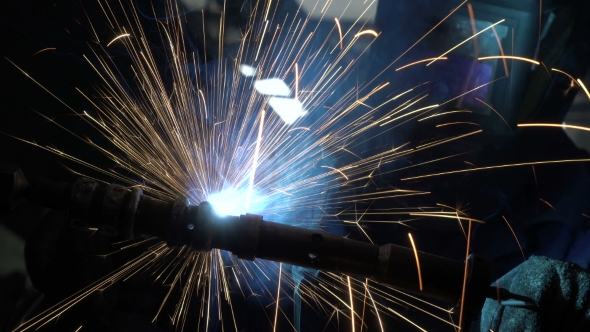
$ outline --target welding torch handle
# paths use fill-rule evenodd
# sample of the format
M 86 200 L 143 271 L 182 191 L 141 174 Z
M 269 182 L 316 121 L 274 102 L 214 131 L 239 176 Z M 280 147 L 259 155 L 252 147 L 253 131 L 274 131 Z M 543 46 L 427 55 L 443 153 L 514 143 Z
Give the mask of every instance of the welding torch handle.
M 92 227 L 106 235 L 118 235 L 129 239 L 135 234 L 149 234 L 167 241 L 169 245 L 188 245 L 199 251 L 209 251 L 214 248 L 226 250 L 243 259 L 253 260 L 258 258 L 331 272 L 372 279 L 410 293 L 419 294 L 455 305 L 463 300 L 464 311 L 476 315 L 482 307 L 484 300 L 488 296 L 491 271 L 489 262 L 472 256 L 467 262 L 461 262 L 391 244 L 379 246 L 371 243 L 356 241 L 322 231 L 296 227 L 263 220 L 261 216 L 249 214 L 238 216 L 220 216 L 214 213 L 211 205 L 206 201 L 197 206 L 188 206 L 185 198 L 172 202 L 147 196 L 138 188 L 127 188 L 114 184 L 102 187 L 92 180 L 81 177 L 73 184 L 51 182 L 43 179 L 27 190 L 26 197 L 32 203 L 48 207 L 67 210 L 72 225 L 76 227 Z

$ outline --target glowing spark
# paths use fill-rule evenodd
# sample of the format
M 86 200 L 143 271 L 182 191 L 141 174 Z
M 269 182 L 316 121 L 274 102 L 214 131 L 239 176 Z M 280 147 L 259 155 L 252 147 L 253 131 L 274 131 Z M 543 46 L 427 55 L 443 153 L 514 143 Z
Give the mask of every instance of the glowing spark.
M 247 77 L 251 77 L 255 75 L 257 71 L 256 68 L 253 67 L 245 64 L 241 64 L 240 67 L 240 71 L 242 75 Z
M 291 129 L 290 128 L 289 132 L 297 130 L 303 130 L 308 131 L 311 129 L 307 127 L 296 127 Z
M 324 168 L 328 168 L 333 170 L 339 173 L 347 180 L 349 180 L 349 179 L 343 172 L 336 168 L 328 166 L 320 166 Z
M 398 71 L 414 65 L 425 62 L 436 60 L 446 60 L 449 58 L 445 57 L 441 57 L 439 58 L 429 58 L 421 60 L 416 61 L 409 64 L 407 64 L 396 69 L 395 71 Z
M 517 124 L 518 127 L 552 127 L 565 129 L 566 128 L 570 129 L 574 129 L 586 131 L 590 131 L 590 127 L 586 127 L 573 125 L 561 124 L 540 123 L 528 123 L 526 124 Z
M 299 64 L 295 63 L 295 99 L 298 99 L 299 89 L 299 72 L 298 65 Z
M 523 57 L 515 56 L 507 56 L 503 55 L 505 56 L 493 56 L 479 57 L 478 60 L 482 60 L 497 59 L 510 59 L 523 61 L 535 64 L 535 65 L 539 65 L 541 63 L 540 62 L 535 60 Z
M 454 137 L 433 142 L 424 144 L 416 147 L 416 150 L 428 147 L 429 148 L 452 141 L 458 139 L 476 134 L 480 133 L 483 131 L 481 129 L 476 131 L 460 135 Z
M 555 68 L 553 68 L 550 70 L 558 72 L 567 76 L 568 77 L 574 82 L 579 85 L 579 83 L 569 74 L 565 72 Z
M 73 332 L 77 332 L 81 330 L 83 326 L 81 326 L 76 330 Z
M 416 261 L 417 270 L 418 274 L 419 282 L 419 287 L 420 291 L 423 291 L 423 286 L 421 272 L 420 264 L 418 254 L 415 243 L 411 234 L 412 233 L 408 233 L 409 238 L 413 249 Z
M 486 103 L 478 98 L 475 99 L 487 106 L 499 116 L 502 120 L 508 127 L 511 131 L 513 131 L 512 130 L 507 122 L 498 111 L 497 111 L 490 105 Z
M 31 58 L 40 53 L 45 51 L 52 50 L 56 50 L 56 48 L 51 47 L 49 48 L 45 48 L 38 51 L 31 56 Z
M 263 32 L 259 45 L 255 58 L 255 61 L 259 60 L 258 59 L 259 54 L 262 44 L 264 40 L 264 36 L 265 36 L 269 21 L 268 23 L 267 19 L 265 22 L 265 26 Z M 270 7 L 270 2 L 269 5 Z M 269 6 L 268 8 L 270 8 Z
M 507 224 L 511 231 L 518 245 L 524 260 L 526 261 L 526 257 L 523 250 L 521 245 L 513 229 L 507 219 L 503 216 L 502 217 Z
M 355 314 L 353 304 L 353 295 L 351 285 L 350 277 L 348 275 L 347 278 L 349 291 L 350 301 L 351 316 L 352 330 L 353 332 L 355 331 L 355 327 L 354 318 Z
M 538 199 L 547 205 L 552 209 L 555 211 L 555 208 L 547 201 L 541 198 Z
M 131 35 L 127 33 L 128 34 L 123 34 L 116 37 L 107 44 L 106 47 L 109 47 L 112 43 L 121 38 L 125 37 L 129 37 Z
M 410 324 L 424 332 L 426 332 L 428 331 L 419 326 L 415 323 L 398 312 L 388 307 L 387 308 L 387 309 Z
M 469 220 L 475 222 L 481 223 L 485 223 L 484 221 L 478 220 L 472 218 L 464 217 L 458 217 L 454 215 L 442 214 L 441 212 L 435 213 L 428 213 L 424 212 L 426 213 L 409 213 L 410 216 L 421 216 L 426 217 L 447 218 L 452 219 Z
M 390 65 L 385 68 L 385 70 L 387 69 L 412 49 L 431 33 L 433 31 L 451 16 L 466 3 L 468 2 L 468 0 L 464 0 L 463 2 L 456 7 L 446 16 L 441 20 L 427 32 L 411 46 L 393 61 Z
M 384 330 L 382 322 L 380 317 L 378 308 L 377 307 L 369 289 L 368 290 L 368 285 L 369 279 L 366 279 L 364 286 L 373 304 L 374 309 L 378 319 L 380 326 L 382 332 L 384 332 Z
M 455 113 L 472 113 L 471 111 L 467 110 L 454 110 L 456 111 L 451 111 L 439 113 L 434 114 L 424 118 L 418 120 L 418 121 L 422 121 L 431 118 L 444 115 Z
M 265 109 L 261 111 L 260 121 L 257 140 L 254 154 L 253 159 L 253 163 L 252 168 L 247 195 L 245 208 L 249 211 L 252 197 L 252 193 L 254 184 L 256 169 L 258 165 L 258 161 L 263 128 L 264 124 L 264 120 L 266 113 Z
M 494 34 L 498 46 L 501 54 L 502 56 L 506 55 L 504 53 L 503 47 L 495 27 L 493 27 L 492 30 Z M 505 76 L 509 76 L 508 66 L 507 63 L 506 59 L 502 59 L 503 61 L 504 68 L 505 72 Z
M 365 30 L 356 34 L 354 37 L 357 38 L 360 36 L 364 35 L 369 34 L 373 35 L 374 37 L 378 37 L 378 33 L 376 31 L 372 30 Z
M 282 263 L 280 263 L 279 266 L 279 271 L 277 292 L 276 303 L 275 315 L 273 328 L 273 332 L 276 331 L 277 321 L 279 306 L 279 300 L 281 287 L 282 267 Z
M 437 128 L 446 126 L 450 125 L 463 124 L 469 124 L 478 126 L 482 127 L 478 124 L 473 122 L 452 122 L 448 123 L 436 125 Z
M 207 119 L 208 117 L 207 106 L 205 98 L 203 94 L 202 90 L 199 89 L 198 91 L 200 96 L 201 96 L 201 98 L 203 102 L 205 113 L 205 118 Z
M 470 40 L 474 38 L 478 35 L 495 26 L 505 21 L 505 19 L 502 19 L 477 33 L 466 39 L 452 48 L 447 51 L 437 58 L 433 60 L 429 63 L 426 65 L 428 66 L 434 62 L 439 60 L 444 56 L 465 43 Z
M 340 46 L 341 51 L 343 48 L 343 39 L 342 30 L 338 18 L 335 18 L 335 20 L 338 30 L 339 34 Z
M 258 80 L 254 82 L 254 87 L 260 94 L 265 95 L 283 96 L 285 97 L 289 95 L 291 91 L 284 81 L 278 78 L 272 78 L 270 79 Z
M 524 166 L 534 165 L 551 164 L 559 163 L 582 162 L 590 162 L 590 159 L 571 159 L 567 160 L 558 160 L 544 161 L 521 163 L 510 164 L 491 166 L 460 170 L 431 174 L 413 177 L 406 178 L 400 179 L 403 181 L 411 180 L 430 177 L 437 176 L 453 174 L 475 171 L 484 170 L 503 168 L 511 167 Z
M 590 99 L 590 93 L 584 84 L 580 79 L 577 79 L 577 83 L 581 86 L 584 91 L 589 99 Z
M 466 289 L 468 272 L 469 266 L 469 257 L 470 247 L 471 233 L 472 223 L 470 219 L 469 222 L 467 242 L 464 270 L 463 282 L 461 300 L 459 318 L 459 326 L 462 327 L 465 298 Z
M 404 117 L 426 110 L 438 107 L 439 106 L 441 106 L 439 104 L 435 104 L 433 105 L 428 106 L 412 111 L 407 113 L 399 116 L 384 123 L 379 126 L 383 126 Z M 405 109 L 415 103 L 411 103 L 413 104 L 408 105 Z M 417 102 L 421 100 L 416 101 Z

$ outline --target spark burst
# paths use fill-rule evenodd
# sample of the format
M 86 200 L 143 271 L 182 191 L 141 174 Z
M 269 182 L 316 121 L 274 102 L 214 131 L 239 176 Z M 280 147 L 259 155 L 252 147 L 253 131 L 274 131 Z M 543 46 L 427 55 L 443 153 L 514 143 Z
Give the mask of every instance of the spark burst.
M 440 111 L 441 104 L 427 103 L 429 95 L 419 89 L 424 83 L 382 102 L 388 82 L 382 82 L 379 75 L 350 88 L 344 82 L 355 79 L 355 68 L 380 33 L 366 27 L 369 22 L 360 18 L 346 26 L 336 17 L 326 17 L 321 14 L 329 4 L 319 1 L 315 7 L 322 17 L 317 23 L 299 9 L 283 16 L 273 1 L 255 2 L 237 50 L 231 58 L 220 57 L 214 67 L 207 66 L 199 56 L 187 48 L 178 3 L 169 1 L 166 20 L 158 20 L 156 26 L 163 41 L 173 84 L 163 80 L 162 65 L 153 54 L 135 4 L 119 5 L 123 16 L 116 15 L 107 2 L 99 2 L 106 20 L 114 33 L 109 42 L 99 41 L 97 33 L 92 55 L 83 56 L 101 80 L 95 94 L 78 90 L 93 107 L 92 111 L 73 111 L 109 140 L 119 151 L 113 152 L 90 140 L 80 138 L 115 162 L 119 170 L 103 169 L 51 147 L 39 146 L 132 186 L 141 186 L 149 195 L 168 200 L 184 196 L 194 203 L 209 200 L 225 214 L 260 213 L 271 219 L 300 226 L 321 227 L 319 220 L 354 224 L 367 240 L 372 241 L 364 228 L 366 223 L 392 221 L 363 219 L 366 215 L 406 216 L 411 219 L 396 221 L 403 225 L 414 217 L 448 218 L 468 222 L 481 222 L 457 210 L 447 211 L 439 206 L 410 208 L 366 213 L 375 201 L 430 194 L 424 191 L 383 188 L 375 184 L 375 171 L 422 151 L 482 132 L 468 131 L 424 144 L 410 142 L 374 153 L 359 148 L 373 137 L 385 134 L 408 121 L 420 121 L 463 111 Z M 239 331 L 233 311 L 231 294 L 236 285 L 243 296 L 258 296 L 257 289 L 276 302 L 269 323 L 275 330 L 280 319 L 295 329 L 294 324 L 279 306 L 279 300 L 286 301 L 284 288 L 298 292 L 303 301 L 331 320 L 334 316 L 350 318 L 352 330 L 366 328 L 364 307 L 370 307 L 383 331 L 382 316 L 400 317 L 422 331 L 420 325 L 410 321 L 392 307 L 401 305 L 434 317 L 454 328 L 459 327 L 447 317 L 452 311 L 391 288 L 332 273 L 303 272 L 316 283 L 298 283 L 290 270 L 281 264 L 264 261 L 246 262 L 216 249 L 207 254 L 191 252 L 188 247 L 170 248 L 158 241 L 139 257 L 40 315 L 22 324 L 17 330 L 22 331 L 43 326 L 92 293 L 140 273 L 151 273 L 155 280 L 171 287 L 153 320 L 162 319 L 165 306 L 175 288 L 182 294 L 169 321 L 181 330 L 189 317 L 189 307 L 195 303 L 206 331 L 214 317 Z M 122 79 L 116 62 L 109 55 L 109 49 L 122 44 L 132 61 L 133 78 Z M 296 116 L 287 121 L 270 95 L 289 97 L 301 105 Z M 413 177 L 402 180 L 504 167 L 589 160 L 565 160 L 482 167 Z M 418 61 L 399 67 L 395 71 L 426 62 L 428 66 L 488 29 L 494 29 L 502 20 L 480 31 L 439 56 Z M 255 86 L 264 81 L 286 82 L 281 92 L 265 92 Z M 478 60 L 505 59 L 533 60 L 502 55 L 482 57 Z M 317 30 L 327 22 L 336 23 L 325 37 Z M 224 29 L 220 28 L 219 54 L 223 54 Z M 222 317 L 222 306 L 230 306 L 231 317 Z M 367 1 L 365 11 L 376 5 L 375 1 Z M 14 63 L 24 74 L 43 88 L 40 84 Z M 126 243 L 119 250 L 139 245 Z M 489 84 L 485 83 L 451 100 Z M 57 95 L 45 90 L 67 107 Z M 367 209 L 358 216 L 359 205 Z M 218 25 L 225 27 L 223 14 Z M 275 283 L 276 287 L 266 287 L 267 282 Z M 362 316 L 355 308 L 363 307 Z M 217 313 L 212 308 L 217 300 Z

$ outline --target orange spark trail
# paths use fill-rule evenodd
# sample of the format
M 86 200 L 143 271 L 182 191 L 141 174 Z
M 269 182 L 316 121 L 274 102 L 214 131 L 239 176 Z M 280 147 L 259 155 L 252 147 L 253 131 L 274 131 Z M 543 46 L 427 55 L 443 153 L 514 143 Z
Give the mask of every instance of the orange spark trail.
M 565 75 L 569 77 L 572 81 L 579 85 L 579 83 L 569 74 L 568 73 L 555 68 L 552 68 L 551 70 Z
M 433 27 L 425 34 L 411 46 L 399 56 L 378 75 L 380 75 L 388 69 L 396 62 L 407 53 L 412 49 L 425 38 L 433 31 L 451 16 L 466 3 L 467 3 L 468 0 L 464 0 L 463 2 L 456 7 L 446 16 Z
M 473 171 L 485 170 L 503 168 L 521 166 L 535 165 L 550 164 L 560 163 L 577 162 L 590 162 L 590 159 L 568 159 L 564 160 L 557 160 L 543 161 L 522 163 L 510 164 L 491 166 L 477 168 L 467 169 L 445 172 L 438 173 L 419 176 L 400 179 L 403 181 L 411 180 L 436 176 L 446 175 L 453 174 L 461 173 Z
M 589 99 L 590 99 L 590 93 L 584 84 L 580 79 L 577 79 L 577 83 L 581 86 L 584 91 Z
M 499 116 L 502 120 L 508 127 L 511 131 L 513 131 L 512 130 L 507 122 L 498 111 L 497 111 L 490 105 L 486 103 L 478 98 L 475 99 L 487 106 Z
M 492 30 L 496 39 L 501 55 L 504 56 L 505 54 L 499 37 L 495 28 L 494 26 L 492 29 Z M 505 76 L 509 76 L 509 72 L 506 59 L 504 58 L 502 58 L 505 72 Z
M 539 200 L 546 204 L 555 211 L 555 208 L 547 201 L 541 198 L 539 198 Z
M 246 205 L 246 209 L 249 209 L 254 185 L 255 175 L 258 164 L 259 154 L 262 137 L 262 133 L 264 124 L 264 120 L 266 112 L 265 110 L 261 110 L 261 115 L 259 128 L 253 160 L 252 168 L 249 183 Z
M 280 291 L 281 287 L 282 267 L 282 263 L 280 263 L 279 266 L 279 275 L 277 291 L 276 305 L 274 322 L 273 331 L 274 332 L 276 331 L 277 321 L 279 306 Z
M 468 261 L 470 249 L 471 232 L 472 224 L 470 219 L 469 221 L 468 234 L 467 240 L 467 244 L 465 260 L 465 265 L 463 282 L 463 286 L 461 299 L 459 319 L 459 329 L 462 329 L 463 313 L 464 307 L 467 278 L 469 265 L 469 261 Z
M 497 59 L 508 59 L 519 60 L 529 62 L 539 66 L 540 62 L 532 59 L 516 56 L 487 56 L 485 57 L 479 57 L 478 60 L 482 60 Z
M 320 167 L 327 168 L 331 169 L 339 173 L 345 178 L 347 179 L 345 180 L 349 180 L 349 179 L 343 172 L 336 168 L 328 166 L 322 166 Z
M 449 58 L 445 57 L 441 57 L 439 58 L 429 58 L 417 61 L 403 66 L 396 69 L 395 71 L 399 71 L 400 70 L 411 66 L 417 64 L 430 61 L 437 60 L 446 60 Z
M 382 332 L 384 332 L 384 330 L 382 322 L 379 314 L 379 310 L 378 310 L 374 300 L 368 288 L 368 280 L 370 279 L 366 279 L 366 281 L 364 284 L 364 286 L 367 291 L 375 309 L 375 312 L 377 316 L 380 326 Z
M 339 32 L 340 42 L 340 48 L 342 51 L 343 47 L 343 38 L 341 26 L 339 21 L 338 18 L 335 18 L 335 21 Z
M 478 124 L 473 122 L 452 122 L 448 123 L 436 125 L 436 128 L 442 127 L 450 125 L 461 124 L 469 124 L 478 126 L 482 127 Z
M 40 53 L 45 51 L 52 50 L 56 50 L 56 48 L 51 47 L 49 48 L 45 48 L 38 51 L 31 56 L 31 58 Z
M 444 56 L 468 41 L 474 38 L 480 34 L 493 27 L 505 21 L 505 19 L 503 19 L 499 21 L 482 30 L 468 38 L 463 41 L 447 51 L 440 56 L 426 65 L 429 66 L 434 62 L 439 60 Z
M 352 331 L 355 332 L 355 327 L 354 318 L 355 312 L 354 314 L 353 300 L 353 296 L 351 286 L 350 276 L 347 276 L 348 285 L 350 297 L 351 318 L 352 327 Z
M 561 128 L 565 129 L 565 128 L 581 130 L 586 131 L 590 131 L 590 127 L 586 127 L 573 125 L 561 124 L 540 123 L 528 123 L 526 124 L 517 124 L 518 127 L 550 127 Z
M 378 34 L 376 31 L 372 30 L 365 30 L 358 33 L 354 36 L 356 38 L 363 35 L 370 34 L 377 38 Z
M 419 288 L 421 292 L 423 290 L 423 286 L 421 272 L 420 264 L 417 250 L 412 236 L 411 233 L 408 233 L 409 238 L 413 249 L 416 261 L 417 268 L 419 281 Z
M 515 239 L 516 240 L 522 255 L 524 260 L 526 261 L 526 257 L 523 250 L 521 245 L 513 229 L 506 218 L 503 215 L 502 217 L 507 224 L 511 231 Z
M 131 35 L 127 33 L 128 34 L 123 34 L 116 37 L 107 44 L 106 47 L 109 47 L 112 43 L 121 38 L 125 37 L 129 37 Z
M 296 101 L 298 99 L 299 89 L 299 72 L 298 65 L 299 64 L 295 63 L 295 97 Z

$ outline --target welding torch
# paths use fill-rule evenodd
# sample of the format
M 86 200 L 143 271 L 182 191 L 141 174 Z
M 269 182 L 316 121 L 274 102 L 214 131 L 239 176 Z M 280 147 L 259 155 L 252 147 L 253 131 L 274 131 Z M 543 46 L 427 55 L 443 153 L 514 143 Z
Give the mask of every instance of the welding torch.
M 116 184 L 102 186 L 93 180 L 81 177 L 73 183 L 54 182 L 41 178 L 34 185 L 30 186 L 20 169 L 12 165 L 0 164 L 0 213 L 8 213 L 24 200 L 39 206 L 67 211 L 71 227 L 91 228 L 104 235 L 130 239 L 139 234 L 157 236 L 171 246 L 186 245 L 197 251 L 207 252 L 215 248 L 229 251 L 239 258 L 247 260 L 262 259 L 368 279 L 411 293 L 446 302 L 456 306 L 462 305 L 465 315 L 477 316 L 486 298 L 509 297 L 504 290 L 501 295 L 495 287 L 490 287 L 491 266 L 490 261 L 471 255 L 466 262 L 453 260 L 393 244 L 378 245 L 346 238 L 320 230 L 308 229 L 264 220 L 260 215 L 221 216 L 214 212 L 212 205 L 206 201 L 196 205 L 189 205 L 185 198 L 168 201 L 145 195 L 140 187 L 129 188 Z

